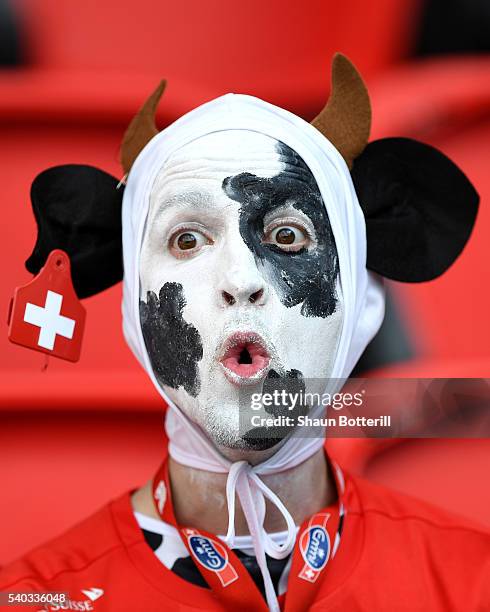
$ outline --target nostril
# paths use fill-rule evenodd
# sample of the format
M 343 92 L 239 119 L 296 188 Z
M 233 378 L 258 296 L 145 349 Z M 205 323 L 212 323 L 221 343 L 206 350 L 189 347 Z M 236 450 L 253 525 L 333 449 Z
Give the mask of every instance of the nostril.
M 225 301 L 228 305 L 232 305 L 235 304 L 235 299 L 232 295 L 225 291 L 222 291 L 222 294 Z
M 262 298 L 264 292 L 263 289 L 260 289 L 249 296 L 249 301 L 250 303 L 254 303 Z

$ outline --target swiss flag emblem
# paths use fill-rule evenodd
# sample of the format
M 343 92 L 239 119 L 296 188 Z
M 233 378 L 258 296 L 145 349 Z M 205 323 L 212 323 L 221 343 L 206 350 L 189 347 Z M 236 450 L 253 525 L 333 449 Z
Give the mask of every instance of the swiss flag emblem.
M 36 277 L 25 286 L 16 288 L 9 317 L 9 338 L 11 342 L 63 359 L 75 362 L 79 360 L 84 328 L 86 312 L 75 293 L 71 280 L 69 256 L 63 251 L 55 250 L 50 253 L 44 266 Z

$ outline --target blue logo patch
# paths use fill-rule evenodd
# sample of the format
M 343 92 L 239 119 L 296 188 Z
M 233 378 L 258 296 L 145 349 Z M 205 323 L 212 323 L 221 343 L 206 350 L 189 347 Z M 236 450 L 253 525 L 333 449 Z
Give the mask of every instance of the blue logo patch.
M 324 527 L 316 526 L 309 529 L 306 549 L 303 554 L 305 560 L 311 568 L 318 571 L 322 569 L 328 561 L 330 547 L 329 536 Z
M 219 571 L 225 567 L 227 561 L 225 557 L 223 557 L 212 542 L 208 538 L 201 536 L 191 536 L 189 539 L 189 544 L 198 561 L 206 568 L 213 571 Z

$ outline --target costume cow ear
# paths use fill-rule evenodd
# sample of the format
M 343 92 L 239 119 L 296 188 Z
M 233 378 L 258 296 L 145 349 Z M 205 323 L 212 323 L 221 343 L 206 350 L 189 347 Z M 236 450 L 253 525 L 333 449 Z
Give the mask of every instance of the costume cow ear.
M 452 264 L 462 251 L 471 233 L 477 213 L 479 196 L 463 172 L 449 159 L 437 149 L 414 140 L 403 138 L 387 138 L 371 142 L 356 160 L 351 173 L 360 204 L 365 214 L 367 234 L 367 267 L 383 276 L 397 281 L 412 282 L 428 281 L 439 276 Z
M 123 188 L 117 189 L 118 183 L 117 179 L 94 167 L 82 165 L 64 165 L 51 168 L 36 176 L 31 188 L 31 199 L 34 213 L 38 227 L 38 237 L 33 251 L 25 265 L 29 272 L 37 274 L 44 264 L 50 252 L 54 249 L 63 249 L 70 257 L 73 284 L 79 298 L 89 297 L 119 282 L 123 277 L 122 250 L 121 208 Z

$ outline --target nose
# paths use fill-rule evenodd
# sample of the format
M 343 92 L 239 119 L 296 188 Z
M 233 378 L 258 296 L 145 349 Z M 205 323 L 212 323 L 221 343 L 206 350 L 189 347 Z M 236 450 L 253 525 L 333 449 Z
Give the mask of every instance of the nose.
M 263 303 L 262 299 L 265 289 L 261 288 L 256 291 L 249 293 L 248 291 L 244 292 L 237 290 L 235 292 L 231 293 L 225 290 L 222 290 L 222 296 L 223 300 L 227 305 L 231 306 L 237 303 L 246 303 L 248 300 L 248 303 Z
M 242 266 L 233 265 L 225 270 L 220 284 L 218 289 L 220 302 L 224 307 L 235 306 L 240 306 L 253 304 L 259 306 L 264 305 L 267 297 L 267 291 L 263 279 L 259 273 L 254 262 L 243 262 Z

